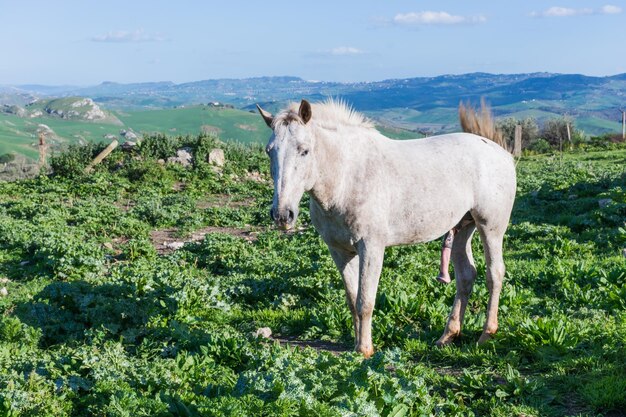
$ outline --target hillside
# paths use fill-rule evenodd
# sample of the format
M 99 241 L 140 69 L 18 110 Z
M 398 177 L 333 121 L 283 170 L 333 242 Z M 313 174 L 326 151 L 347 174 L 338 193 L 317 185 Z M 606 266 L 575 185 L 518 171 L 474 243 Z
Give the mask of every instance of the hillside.
M 162 133 L 173 136 L 184 135 L 195 135 L 203 133 L 221 137 L 223 140 L 244 143 L 263 143 L 268 139 L 270 132 L 256 111 L 245 111 L 214 103 L 205 105 L 182 106 L 175 108 L 148 110 L 121 110 L 111 111 L 103 110 L 90 99 L 73 97 L 60 99 L 40 100 L 23 107 L 16 105 L 0 105 L 0 155 L 7 153 L 17 153 L 36 160 L 38 156 L 38 136 L 43 134 L 52 151 L 57 151 L 66 144 L 108 141 L 115 139 L 122 141 L 135 140 L 145 134 Z M 403 139 L 420 137 L 420 134 L 409 130 L 380 125 L 379 129 L 391 137 Z
M 108 82 L 92 87 L 15 86 L 12 91 L 23 94 L 89 97 L 111 109 L 145 109 L 164 108 L 215 101 L 229 103 L 246 110 L 254 109 L 254 103 L 263 103 L 272 111 L 289 101 L 304 98 L 315 100 L 330 96 L 342 97 L 358 109 L 386 124 L 390 123 L 407 128 L 436 132 L 456 130 L 456 108 L 461 100 L 477 101 L 483 96 L 491 103 L 497 116 L 536 117 L 541 121 L 567 114 L 578 120 L 578 126 L 592 135 L 620 129 L 618 108 L 626 106 L 626 74 L 603 77 L 596 77 L 574 74 L 533 73 L 527 74 L 497 74 L 474 73 L 458 75 L 448 75 L 354 83 L 320 82 L 307 81 L 297 77 L 260 77 L 256 78 L 207 80 L 178 84 L 169 82 L 126 84 Z

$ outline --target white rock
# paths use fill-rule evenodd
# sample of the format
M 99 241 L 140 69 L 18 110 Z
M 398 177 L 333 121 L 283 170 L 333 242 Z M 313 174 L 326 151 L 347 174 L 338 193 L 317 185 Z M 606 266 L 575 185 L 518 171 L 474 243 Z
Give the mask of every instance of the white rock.
M 191 165 L 193 157 L 192 158 L 191 150 L 187 148 L 183 148 L 178 150 L 175 157 L 171 157 L 167 159 L 167 163 L 177 163 L 185 167 L 187 167 Z
M 265 338 L 267 339 L 271 337 L 272 333 L 271 329 L 268 327 L 263 327 L 258 329 L 254 332 L 254 336 L 258 338 L 260 337 Z
M 606 199 L 602 199 L 598 201 L 598 204 L 600 208 L 605 208 L 610 205 L 613 201 L 612 199 L 608 198 Z
M 217 149 L 217 148 L 211 150 L 208 156 L 208 163 L 219 167 L 223 167 L 225 163 L 225 158 L 224 151 L 221 149 Z
M 163 246 L 170 249 L 176 250 L 180 249 L 184 246 L 184 242 L 164 242 Z
M 8 295 L 8 289 L 7 291 L 6 287 L 2 287 L 1 289 L 0 287 L 0 296 L 4 296 L 3 297 Z

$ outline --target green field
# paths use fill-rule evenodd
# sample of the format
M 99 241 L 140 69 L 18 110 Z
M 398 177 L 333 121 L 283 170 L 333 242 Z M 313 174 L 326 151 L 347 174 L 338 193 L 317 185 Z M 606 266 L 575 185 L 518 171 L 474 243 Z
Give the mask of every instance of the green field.
M 127 126 L 132 127 L 134 131 L 143 133 L 162 132 L 172 135 L 197 135 L 203 131 L 203 125 L 205 130 L 216 134 L 224 140 L 246 143 L 259 143 L 267 141 L 269 130 L 257 113 L 246 112 L 239 110 L 223 108 L 213 108 L 206 106 L 191 106 L 177 109 L 153 110 L 129 112 L 116 112 L 117 117 Z
M 207 137 L 185 139 L 198 157 L 191 168 L 156 163 L 182 144 L 148 138 L 130 154 L 118 149 L 88 177 L 81 170 L 98 149 L 56 156 L 57 176 L 0 184 L 0 291 L 0 367 L 0 415 L 13 416 L 489 416 L 622 416 L 626 407 L 626 259 L 621 252 L 626 246 L 626 149 L 525 157 L 518 164 L 518 196 L 505 242 L 506 273 L 500 308 L 500 330 L 493 341 L 479 347 L 475 343 L 482 329 L 488 295 L 484 278 L 485 268 L 479 239 L 472 242 L 479 274 L 466 315 L 463 337 L 454 345 L 438 350 L 434 345 L 444 326 L 456 289 L 436 283 L 440 242 L 387 249 L 372 328 L 377 353 L 368 361 L 351 352 L 352 326 L 341 280 L 324 244 L 309 223 L 306 198 L 301 207 L 300 232 L 281 234 L 268 222 L 272 193 L 268 162 L 262 148 L 223 143 Z M 203 162 L 207 151 L 216 146 L 224 148 L 227 163 L 220 173 Z M 256 338 L 255 331 L 263 326 L 272 329 L 272 339 Z M 166 244 L 172 242 L 188 242 L 176 249 Z
M 111 135 L 123 140 L 119 134 L 122 129 L 131 130 L 139 136 L 159 132 L 172 136 L 196 135 L 206 133 L 218 136 L 223 140 L 241 143 L 265 143 L 270 135 L 269 130 L 258 114 L 234 109 L 205 106 L 190 106 L 173 109 L 134 111 L 112 111 L 112 118 L 117 123 L 106 123 L 63 119 L 46 115 L 34 118 L 21 118 L 15 115 L 0 113 L 0 155 L 8 153 L 17 153 L 33 159 L 38 159 L 38 126 L 45 123 L 54 133 L 45 137 L 53 152 L 59 152 L 66 144 L 92 142 L 109 142 L 104 136 Z M 379 130 L 390 137 L 399 139 L 416 138 L 419 134 L 401 129 L 382 126 Z

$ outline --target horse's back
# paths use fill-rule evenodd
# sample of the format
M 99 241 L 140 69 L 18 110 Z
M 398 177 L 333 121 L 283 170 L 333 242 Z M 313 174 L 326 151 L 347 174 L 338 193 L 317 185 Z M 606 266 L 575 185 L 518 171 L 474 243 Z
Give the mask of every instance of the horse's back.
M 397 212 L 389 218 L 389 229 L 398 239 L 393 243 L 406 243 L 403 241 L 425 241 L 438 237 L 456 224 L 467 212 L 496 223 L 508 223 L 516 188 L 515 168 L 512 156 L 498 145 L 487 139 L 469 133 L 457 133 L 407 141 L 388 141 L 387 146 L 392 157 L 387 159 L 391 168 L 389 192 L 390 206 L 398 206 Z M 397 217 L 403 219 L 401 223 L 396 221 Z

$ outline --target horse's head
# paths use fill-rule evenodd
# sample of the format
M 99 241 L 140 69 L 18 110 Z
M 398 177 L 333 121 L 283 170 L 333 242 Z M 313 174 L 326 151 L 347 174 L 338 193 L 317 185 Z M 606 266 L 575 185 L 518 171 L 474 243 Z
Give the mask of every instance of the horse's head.
M 257 105 L 259 111 L 266 123 L 273 131 L 266 147 L 266 151 L 270 159 L 272 176 L 274 185 L 273 204 L 269 214 L 279 228 L 286 230 L 290 229 L 295 225 L 298 214 L 299 203 L 304 193 L 312 189 L 315 182 L 315 161 L 313 155 L 313 148 L 314 144 L 308 123 L 312 115 L 310 103 L 303 99 L 298 110 L 287 110 L 274 117 Z

